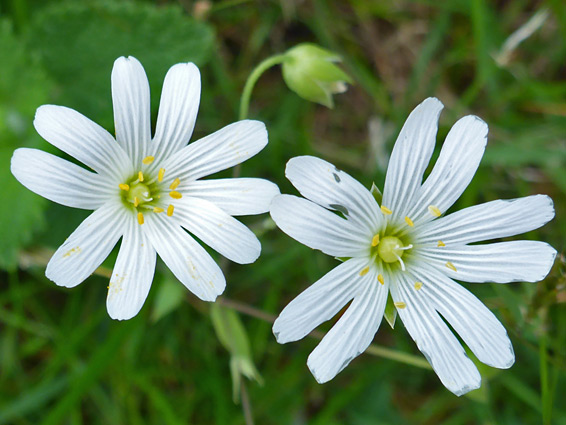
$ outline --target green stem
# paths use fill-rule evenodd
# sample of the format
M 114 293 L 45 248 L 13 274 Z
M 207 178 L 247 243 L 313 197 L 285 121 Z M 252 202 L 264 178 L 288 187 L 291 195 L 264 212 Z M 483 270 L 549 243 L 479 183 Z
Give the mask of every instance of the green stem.
M 259 77 L 268 69 L 278 64 L 282 63 L 285 57 L 285 54 L 279 54 L 266 59 L 256 66 L 249 76 L 245 84 L 242 94 L 240 102 L 239 119 L 242 120 L 247 118 L 249 109 L 249 105 L 252 91 Z

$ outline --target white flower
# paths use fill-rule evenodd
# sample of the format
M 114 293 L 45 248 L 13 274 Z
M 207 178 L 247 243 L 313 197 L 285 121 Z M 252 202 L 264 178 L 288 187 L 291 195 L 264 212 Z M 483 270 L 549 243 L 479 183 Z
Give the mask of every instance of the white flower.
M 142 65 L 132 57 L 115 60 L 111 78 L 116 137 L 76 111 L 61 106 L 45 105 L 38 108 L 34 123 L 39 134 L 53 145 L 81 162 L 94 172 L 39 150 L 22 148 L 15 151 L 11 164 L 11 172 L 27 188 L 48 199 L 66 206 L 94 210 L 53 255 L 46 269 L 46 276 L 60 286 L 74 287 L 90 276 L 109 254 L 121 237 L 122 241 L 109 286 L 106 308 L 113 319 L 129 319 L 139 312 L 148 294 L 153 278 L 157 253 L 180 281 L 201 300 L 212 301 L 225 289 L 225 279 L 219 266 L 185 229 L 227 258 L 241 264 L 254 262 L 260 254 L 261 244 L 250 230 L 231 216 L 265 213 L 273 196 L 279 193 L 277 186 L 263 179 L 247 178 L 199 180 L 203 177 L 239 164 L 258 153 L 268 143 L 264 123 L 248 120 L 237 122 L 187 146 L 193 130 L 199 105 L 201 84 L 199 69 L 192 63 L 177 64 L 168 71 L 164 82 L 155 134 L 151 136 L 149 83 Z
M 411 113 L 400 134 L 393 150 L 380 206 L 373 195 L 358 182 L 326 161 L 308 156 L 293 158 L 287 163 L 286 176 L 306 199 L 288 195 L 275 196 L 271 206 L 271 216 L 283 231 L 301 243 L 330 255 L 347 259 L 294 299 L 274 322 L 273 331 L 280 344 L 301 339 L 320 324 L 336 315 L 348 302 L 352 301 L 346 311 L 309 356 L 307 365 L 320 384 L 331 379 L 369 346 L 381 322 L 389 293 L 407 330 L 447 388 L 458 396 L 481 386 L 480 374 L 444 320 L 449 323 L 480 361 L 495 368 L 508 368 L 515 362 L 512 345 L 502 324 L 475 296 L 454 281 L 483 282 L 539 281 L 548 274 L 557 252 L 546 243 L 531 241 L 501 242 L 477 245 L 470 243 L 515 235 L 538 228 L 554 217 L 553 203 L 548 196 L 538 195 L 508 201 L 498 200 L 478 205 L 441 217 L 461 195 L 477 169 L 487 141 L 487 125 L 475 116 L 464 117 L 455 124 L 449 133 L 434 168 L 423 184 L 422 179 L 434 149 L 438 118 L 443 105 L 436 98 L 426 100 Z

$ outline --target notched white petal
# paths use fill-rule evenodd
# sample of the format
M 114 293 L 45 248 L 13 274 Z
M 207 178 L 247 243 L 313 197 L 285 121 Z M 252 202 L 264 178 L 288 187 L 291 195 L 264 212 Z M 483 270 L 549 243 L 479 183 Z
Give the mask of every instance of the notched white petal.
M 85 209 L 95 209 L 112 199 L 113 195 L 104 179 L 97 174 L 90 172 L 75 164 L 37 149 L 19 148 L 14 153 L 11 160 L 11 171 L 18 181 L 30 190 L 54 202 L 71 207 Z
M 126 214 L 120 206 L 112 205 L 105 205 L 94 212 L 82 222 L 80 226 L 74 231 L 53 255 L 46 268 L 46 277 L 60 286 L 73 287 L 81 283 L 95 271 L 109 254 L 120 238 L 124 229 L 126 218 Z
M 255 155 L 265 147 L 268 141 L 267 130 L 262 122 L 251 120 L 244 120 L 229 125 L 212 134 L 192 143 L 167 160 L 163 166 L 168 172 L 178 176 L 183 181 L 191 181 L 226 169 L 243 162 Z
M 283 344 L 301 339 L 322 323 L 333 317 L 351 300 L 362 285 L 365 279 L 359 273 L 367 264 L 367 259 L 352 258 L 336 267 L 300 294 L 285 307 L 273 324 L 273 331 L 278 343 Z
M 141 309 L 148 295 L 155 271 L 156 253 L 149 240 L 143 233 L 135 218 L 131 216 L 124 225 L 125 231 L 117 258 L 108 287 L 107 302 L 107 310 L 111 318 L 118 320 L 127 320 L 137 315 Z
M 327 161 L 311 156 L 294 157 L 288 161 L 285 172 L 286 176 L 304 197 L 326 208 L 341 212 L 345 217 L 370 232 L 375 232 L 382 227 L 383 220 L 377 203 L 369 190 L 356 180 Z
M 261 214 L 269 211 L 269 207 L 274 197 L 280 194 L 278 186 L 270 181 L 258 178 L 229 178 L 225 179 L 216 179 L 192 181 L 185 184 L 181 182 L 178 190 L 188 196 L 194 197 L 206 200 L 214 204 L 228 214 L 233 216 Z
M 271 216 L 280 229 L 296 240 L 314 249 L 318 249 L 327 254 L 339 257 L 355 257 L 367 255 L 368 243 L 372 236 L 365 233 L 351 223 L 332 212 L 308 200 L 290 195 L 279 195 L 274 198 L 270 208 Z
M 440 240 L 447 244 L 453 243 L 462 244 L 512 236 L 536 229 L 544 225 L 554 217 L 555 213 L 552 199 L 546 195 L 535 195 L 511 200 L 497 200 L 470 207 L 425 224 L 415 237 L 415 242 L 425 244 L 435 243 Z
M 164 80 L 158 115 L 155 135 L 153 141 L 155 151 L 159 158 L 166 158 L 186 145 L 190 140 L 194 127 L 199 107 L 201 90 L 201 81 L 199 69 L 192 63 L 179 63 L 170 68 Z
M 408 117 L 400 133 L 394 146 L 388 167 L 383 194 L 383 204 L 393 212 L 393 218 L 402 219 L 407 213 L 408 208 L 412 205 L 416 192 L 421 185 L 424 172 L 427 167 L 433 152 L 435 144 L 439 115 L 444 106 L 437 98 L 428 98 L 415 108 Z

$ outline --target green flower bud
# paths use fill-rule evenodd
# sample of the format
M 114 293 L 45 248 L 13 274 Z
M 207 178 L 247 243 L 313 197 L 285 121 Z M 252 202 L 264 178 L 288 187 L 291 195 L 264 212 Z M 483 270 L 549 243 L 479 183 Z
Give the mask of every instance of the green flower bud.
M 283 77 L 288 87 L 304 99 L 321 104 L 330 108 L 333 108 L 333 94 L 346 92 L 347 88 L 346 83 L 352 84 L 352 79 L 334 63 L 342 61 L 337 54 L 310 43 L 304 43 L 289 49 L 285 54 L 282 66 Z

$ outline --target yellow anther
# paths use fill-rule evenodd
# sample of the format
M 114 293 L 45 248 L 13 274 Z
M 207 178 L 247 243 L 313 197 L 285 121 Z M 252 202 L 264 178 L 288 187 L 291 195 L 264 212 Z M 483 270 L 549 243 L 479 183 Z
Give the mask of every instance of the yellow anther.
M 171 204 L 170 204 L 167 209 L 167 216 L 172 216 L 174 211 L 174 206 Z
M 361 276 L 362 276 L 366 275 L 369 271 L 370 270 L 369 266 L 367 266 L 361 270 L 359 274 Z
M 159 207 L 154 207 L 153 212 L 156 213 L 160 213 L 164 211 L 164 209 Z
M 141 225 L 145 224 L 144 223 L 144 217 L 142 213 L 140 212 L 138 212 L 137 217 L 138 223 Z
M 384 279 L 382 274 L 378 274 L 377 278 L 380 284 L 383 285 L 384 285 Z
M 142 171 L 139 171 L 138 174 L 138 178 L 140 182 L 143 182 L 144 181 L 144 177 Z
M 164 176 L 165 170 L 164 168 L 160 168 L 160 169 L 158 173 L 158 181 L 160 182 L 162 181 Z
M 415 290 L 420 290 L 422 288 L 423 284 L 422 282 L 415 282 L 414 286 Z
M 134 197 L 134 207 L 136 207 L 137 208 L 139 204 L 139 200 L 138 197 Z
M 407 216 L 405 218 L 405 222 L 411 227 L 415 226 L 414 225 L 413 221 Z
M 147 165 L 151 164 L 154 160 L 155 158 L 152 156 L 146 156 L 142 161 L 143 164 Z
M 388 208 L 382 205 L 380 208 L 381 212 L 386 215 L 391 215 L 392 213 L 392 211 Z
M 455 266 L 451 262 L 447 262 L 445 263 L 446 267 L 447 267 L 455 272 L 457 272 L 457 270 Z
M 446 246 L 444 242 L 440 240 L 439 240 L 437 244 L 437 247 L 444 247 Z
M 128 191 L 129 191 L 130 188 L 128 184 L 122 184 L 124 183 L 120 184 L 119 183 L 119 187 L 121 190 Z
M 179 185 L 180 184 L 180 180 L 181 179 L 177 178 L 171 183 L 170 188 L 171 190 L 175 190 Z
M 176 199 L 180 199 L 182 198 L 182 194 L 179 192 L 175 191 L 171 191 L 169 194 L 172 198 Z
M 442 213 L 441 212 L 439 208 L 435 206 L 431 205 L 427 207 L 429 208 L 428 209 L 431 214 L 436 217 L 440 217 Z
M 395 307 L 399 309 L 403 309 L 406 308 L 406 304 L 403 302 L 394 302 Z
M 380 240 L 380 236 L 381 235 L 377 234 L 372 238 L 372 240 L 371 244 L 373 248 L 374 247 L 378 245 Z

